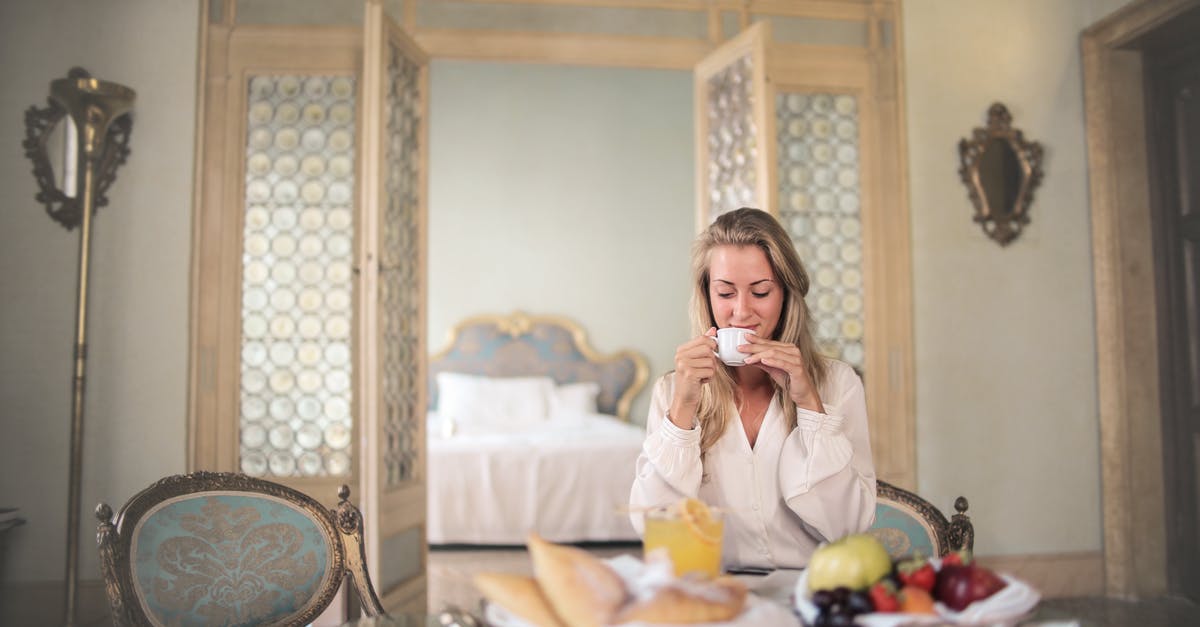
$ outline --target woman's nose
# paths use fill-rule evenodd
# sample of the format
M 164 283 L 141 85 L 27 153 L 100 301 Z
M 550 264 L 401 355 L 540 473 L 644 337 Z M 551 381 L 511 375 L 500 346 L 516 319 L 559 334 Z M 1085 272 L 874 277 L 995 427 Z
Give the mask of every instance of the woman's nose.
M 751 303 L 749 299 L 750 297 L 747 292 L 742 292 L 735 297 L 734 310 L 735 317 L 739 318 L 750 312 Z

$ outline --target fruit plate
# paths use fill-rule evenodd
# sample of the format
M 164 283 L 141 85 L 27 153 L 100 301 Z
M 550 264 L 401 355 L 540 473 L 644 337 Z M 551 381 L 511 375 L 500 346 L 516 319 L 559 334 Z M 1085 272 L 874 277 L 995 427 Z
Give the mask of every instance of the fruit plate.
M 905 613 L 877 613 L 861 614 L 855 617 L 854 622 L 863 627 L 894 627 L 900 625 L 941 624 L 948 623 L 966 625 L 1005 625 L 1014 624 L 1032 611 L 1040 600 L 1040 593 L 1022 580 L 1000 573 L 1000 577 L 1007 583 L 1005 587 L 988 598 L 972 603 L 961 611 L 954 611 L 940 602 L 935 603 L 936 615 L 929 615 Z M 797 579 L 795 590 L 795 601 L 797 610 L 806 624 L 814 624 L 819 609 L 811 601 L 807 583 L 807 570 Z

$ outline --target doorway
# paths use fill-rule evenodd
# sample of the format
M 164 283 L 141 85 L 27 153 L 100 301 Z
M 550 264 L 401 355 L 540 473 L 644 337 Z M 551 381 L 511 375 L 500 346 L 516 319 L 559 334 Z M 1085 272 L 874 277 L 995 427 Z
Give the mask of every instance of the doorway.
M 1176 431 L 1182 428 L 1176 419 L 1163 420 L 1174 401 L 1164 396 L 1166 376 L 1176 374 L 1172 359 L 1180 339 L 1162 327 L 1170 309 L 1160 303 L 1154 276 L 1158 222 L 1154 219 L 1163 168 L 1158 166 L 1150 121 L 1153 117 L 1143 86 L 1150 85 L 1157 52 L 1146 48 L 1149 42 L 1174 31 L 1195 33 L 1191 18 L 1200 8 L 1200 0 L 1165 0 L 1161 2 L 1131 2 L 1081 33 L 1087 130 L 1098 361 L 1097 368 L 1101 434 L 1105 593 L 1117 597 L 1155 597 L 1180 591 L 1188 585 L 1175 568 L 1190 558 L 1173 556 L 1187 546 L 1196 547 L 1195 447 L 1189 434 L 1186 452 Z M 1168 520 L 1179 515 L 1182 502 L 1191 504 L 1191 538 L 1182 541 L 1174 530 L 1186 528 Z M 1179 481 L 1179 461 L 1187 463 L 1191 494 L 1179 502 L 1178 491 L 1190 489 Z
M 1194 35 L 1200 31 L 1200 7 L 1176 18 L 1145 36 L 1139 43 L 1143 56 L 1154 255 L 1162 415 L 1164 488 L 1169 592 L 1200 602 L 1200 526 L 1197 492 L 1200 487 L 1197 462 L 1200 451 L 1200 232 L 1200 42 Z

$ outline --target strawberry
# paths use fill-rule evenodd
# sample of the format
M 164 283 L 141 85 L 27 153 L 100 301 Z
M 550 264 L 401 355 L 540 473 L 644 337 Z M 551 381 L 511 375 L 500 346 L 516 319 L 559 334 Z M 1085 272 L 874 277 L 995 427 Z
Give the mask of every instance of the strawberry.
M 904 561 L 898 564 L 897 568 L 899 579 L 904 586 L 915 586 L 928 592 L 933 590 L 937 578 L 937 574 L 932 564 L 926 559 L 919 556 L 912 559 Z
M 896 588 L 891 581 L 885 578 L 874 584 L 869 588 L 868 593 L 873 606 L 876 612 L 895 612 L 899 611 L 900 605 L 900 601 L 898 597 Z
M 972 562 L 972 557 L 970 551 L 966 549 L 961 549 L 961 550 L 950 552 L 942 558 L 942 565 L 966 565 Z

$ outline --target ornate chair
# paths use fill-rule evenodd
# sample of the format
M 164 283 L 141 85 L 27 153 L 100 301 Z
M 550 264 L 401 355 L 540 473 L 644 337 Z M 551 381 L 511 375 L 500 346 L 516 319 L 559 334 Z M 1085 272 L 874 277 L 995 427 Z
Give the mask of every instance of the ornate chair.
M 272 482 L 232 473 L 199 472 L 163 478 L 130 499 L 115 518 L 107 503 L 96 506 L 98 551 L 115 625 L 307 625 L 332 602 L 343 580 L 348 576 L 368 617 L 384 612 L 366 571 L 361 514 L 348 500 L 349 488 L 339 488 L 339 505 L 333 511 L 296 490 Z
M 963 549 L 973 550 L 974 530 L 969 517 L 965 513 L 968 507 L 967 499 L 959 495 L 954 504 L 956 512 L 950 521 L 932 504 L 913 493 L 878 479 L 877 493 L 876 520 L 869 532 L 879 538 L 894 559 L 919 553 L 926 556 L 943 556 L 952 551 Z

